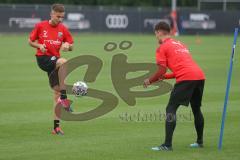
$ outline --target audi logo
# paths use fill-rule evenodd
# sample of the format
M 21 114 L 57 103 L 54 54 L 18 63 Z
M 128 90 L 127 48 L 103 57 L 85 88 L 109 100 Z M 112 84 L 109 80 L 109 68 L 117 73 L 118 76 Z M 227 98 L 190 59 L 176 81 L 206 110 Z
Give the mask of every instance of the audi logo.
M 115 15 L 109 14 L 111 15 L 107 15 L 106 19 L 105 22 L 106 20 L 106 25 L 107 27 L 113 29 L 111 28 L 116 29 L 127 28 L 128 24 L 128 17 L 125 15 Z

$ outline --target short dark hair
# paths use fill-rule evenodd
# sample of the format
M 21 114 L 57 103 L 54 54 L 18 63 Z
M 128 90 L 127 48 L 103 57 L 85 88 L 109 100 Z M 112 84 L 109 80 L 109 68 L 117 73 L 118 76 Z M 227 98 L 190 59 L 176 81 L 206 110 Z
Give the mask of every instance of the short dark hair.
M 65 12 L 65 8 L 63 4 L 53 4 L 51 8 L 52 11 L 59 12 Z
M 154 30 L 155 31 L 160 31 L 158 30 L 164 31 L 168 33 L 170 33 L 170 26 L 167 22 L 163 21 L 161 21 L 155 25 Z

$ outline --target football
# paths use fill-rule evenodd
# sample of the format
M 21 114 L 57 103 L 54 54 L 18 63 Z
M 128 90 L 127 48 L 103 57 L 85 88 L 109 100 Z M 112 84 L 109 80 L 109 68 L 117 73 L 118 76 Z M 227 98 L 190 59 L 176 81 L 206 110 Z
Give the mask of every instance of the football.
M 87 94 L 88 87 L 86 83 L 82 81 L 78 81 L 74 83 L 72 89 L 73 94 L 77 97 L 84 96 Z

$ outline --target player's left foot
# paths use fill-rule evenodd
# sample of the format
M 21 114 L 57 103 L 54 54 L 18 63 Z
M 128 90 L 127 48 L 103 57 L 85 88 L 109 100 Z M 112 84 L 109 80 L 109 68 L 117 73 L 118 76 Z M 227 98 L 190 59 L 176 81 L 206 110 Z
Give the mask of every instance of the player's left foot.
M 162 145 L 150 148 L 153 150 L 156 151 L 172 151 L 173 150 L 171 146 L 167 146 L 164 144 L 162 144 Z
M 67 99 L 61 99 L 59 97 L 57 102 L 59 103 L 66 108 L 69 107 L 70 107 L 70 101 Z
M 62 128 L 58 127 L 52 130 L 52 134 L 57 135 L 64 135 L 64 132 L 60 129 Z
M 203 148 L 203 144 L 200 144 L 196 142 L 192 144 L 190 144 L 191 149 L 192 148 Z
M 60 99 L 59 97 L 58 102 L 59 103 L 64 107 L 66 111 L 71 112 L 73 112 L 73 110 L 70 105 L 71 105 L 70 102 L 70 100 L 68 99 Z

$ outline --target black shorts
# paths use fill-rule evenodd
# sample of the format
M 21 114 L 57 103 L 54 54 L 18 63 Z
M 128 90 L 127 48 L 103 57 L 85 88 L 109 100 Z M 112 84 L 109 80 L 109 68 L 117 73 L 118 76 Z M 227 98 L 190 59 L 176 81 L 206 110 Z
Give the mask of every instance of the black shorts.
M 49 83 L 52 88 L 57 85 L 59 85 L 58 68 L 56 70 L 56 63 L 58 59 L 58 57 L 52 56 L 48 56 L 44 55 L 42 56 L 36 56 L 38 66 L 44 71 L 47 72 L 49 79 Z
M 204 80 L 190 80 L 188 81 L 183 81 L 175 84 L 170 97 L 169 101 L 169 105 L 181 105 L 188 106 L 189 104 L 189 103 L 193 106 L 201 107 L 202 98 L 204 87 Z

